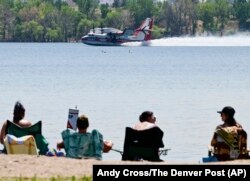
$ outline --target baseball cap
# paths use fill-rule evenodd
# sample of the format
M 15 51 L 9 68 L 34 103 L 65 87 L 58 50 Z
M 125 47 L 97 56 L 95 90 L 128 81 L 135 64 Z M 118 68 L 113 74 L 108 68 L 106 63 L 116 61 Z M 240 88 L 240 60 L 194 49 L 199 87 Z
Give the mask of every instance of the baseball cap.
M 235 112 L 234 108 L 230 107 L 231 106 L 228 106 L 224 107 L 221 111 L 217 111 L 217 113 L 221 113 L 219 114 L 223 113 L 229 116 L 233 117 L 235 113 Z

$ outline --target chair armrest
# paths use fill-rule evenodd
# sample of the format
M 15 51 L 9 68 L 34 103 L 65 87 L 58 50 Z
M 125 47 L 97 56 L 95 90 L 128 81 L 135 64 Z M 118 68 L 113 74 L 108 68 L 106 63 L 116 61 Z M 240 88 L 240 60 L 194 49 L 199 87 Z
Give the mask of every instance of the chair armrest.
M 159 155 L 163 155 L 163 156 L 167 155 L 168 151 L 172 150 L 168 148 L 169 149 L 160 149 L 159 151 Z
M 123 152 L 117 149 L 113 149 L 113 148 L 110 150 L 120 153 L 122 156 Z

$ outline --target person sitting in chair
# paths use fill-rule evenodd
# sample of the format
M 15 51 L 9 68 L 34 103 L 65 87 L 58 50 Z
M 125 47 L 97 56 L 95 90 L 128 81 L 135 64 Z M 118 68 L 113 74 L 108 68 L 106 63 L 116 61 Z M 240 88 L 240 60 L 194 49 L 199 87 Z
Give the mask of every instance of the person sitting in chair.
M 130 160 L 137 161 L 141 160 L 156 161 L 162 161 L 159 157 L 159 148 L 164 147 L 163 141 L 162 140 L 164 132 L 155 124 L 156 119 L 152 111 L 145 111 L 139 116 L 139 120 L 140 122 L 136 124 L 133 128 L 127 127 L 126 126 L 125 134 L 124 147 L 123 151 L 122 160 Z
M 234 159 L 245 158 L 247 155 L 246 148 L 247 150 L 247 135 L 240 124 L 235 121 L 234 117 L 235 111 L 233 107 L 227 106 L 222 109 L 222 111 L 217 112 L 221 115 L 221 119 L 224 123 L 220 125 L 217 126 L 212 139 L 211 141 L 211 145 L 214 149 L 214 154 L 220 162 L 221 161 L 230 160 Z
M 148 111 L 144 111 L 139 117 L 139 121 L 134 127 L 135 130 L 144 130 L 152 128 L 158 126 L 154 123 L 156 122 L 156 118 L 153 113 L 154 112 Z
M 63 148 L 64 148 L 66 153 L 66 157 L 75 158 L 94 158 L 100 160 L 102 159 L 102 153 L 104 152 L 106 153 L 110 151 L 113 145 L 114 144 L 110 141 L 103 141 L 103 137 L 101 133 L 97 130 L 93 130 L 91 133 L 87 132 L 89 125 L 88 117 L 84 116 L 86 115 L 82 115 L 77 119 L 77 123 L 78 133 L 71 129 L 67 129 L 65 130 L 61 133 L 62 135 L 63 140 L 64 141 L 57 143 L 57 147 L 59 150 Z
M 21 127 L 26 128 L 31 126 L 32 124 L 31 122 L 24 119 L 25 115 L 25 109 L 23 105 L 18 101 L 15 103 L 13 115 L 13 122 Z M 2 127 L 0 135 L 0 140 L 1 144 L 4 144 L 4 139 L 6 135 L 6 130 L 7 122 L 5 122 Z

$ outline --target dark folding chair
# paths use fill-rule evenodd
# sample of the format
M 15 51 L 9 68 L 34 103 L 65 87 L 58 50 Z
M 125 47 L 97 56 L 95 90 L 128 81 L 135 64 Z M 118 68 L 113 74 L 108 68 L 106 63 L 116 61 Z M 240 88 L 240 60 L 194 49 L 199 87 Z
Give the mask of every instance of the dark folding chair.
M 163 133 L 160 128 L 156 127 L 150 129 L 139 131 L 133 129 L 128 127 L 126 127 L 125 138 L 124 143 L 124 147 L 122 156 L 122 160 L 128 160 L 137 161 L 141 160 L 156 161 L 162 161 L 159 156 L 159 148 L 164 147 L 163 140 L 162 142 L 163 134 Z

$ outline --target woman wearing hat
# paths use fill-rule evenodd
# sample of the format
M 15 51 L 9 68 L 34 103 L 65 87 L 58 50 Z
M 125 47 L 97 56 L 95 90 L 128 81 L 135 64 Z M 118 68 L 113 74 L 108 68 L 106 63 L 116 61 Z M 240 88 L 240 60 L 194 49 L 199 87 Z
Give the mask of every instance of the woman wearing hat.
M 246 148 L 247 148 L 246 133 L 243 129 L 241 125 L 237 123 L 234 117 L 235 111 L 233 107 L 227 106 L 222 109 L 222 110 L 217 112 L 221 115 L 221 119 L 224 123 L 220 125 L 217 126 L 212 139 L 211 144 L 211 145 L 214 149 L 214 154 L 220 162 L 221 161 L 230 160 L 234 159 L 243 158 L 247 155 Z

